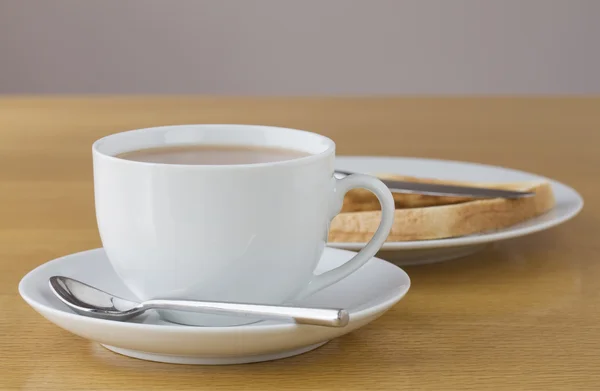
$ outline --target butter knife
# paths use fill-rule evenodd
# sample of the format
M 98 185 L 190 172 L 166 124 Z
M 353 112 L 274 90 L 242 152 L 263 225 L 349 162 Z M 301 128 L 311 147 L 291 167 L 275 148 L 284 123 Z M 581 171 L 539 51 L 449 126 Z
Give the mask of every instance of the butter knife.
M 505 190 L 464 186 L 435 184 L 429 183 L 421 183 L 405 181 L 390 180 L 378 178 L 394 193 L 415 194 L 438 196 L 451 196 L 479 198 L 499 198 L 514 199 L 534 196 L 535 192 Z M 342 170 L 335 170 L 335 174 L 340 174 L 344 176 L 350 175 L 355 173 Z

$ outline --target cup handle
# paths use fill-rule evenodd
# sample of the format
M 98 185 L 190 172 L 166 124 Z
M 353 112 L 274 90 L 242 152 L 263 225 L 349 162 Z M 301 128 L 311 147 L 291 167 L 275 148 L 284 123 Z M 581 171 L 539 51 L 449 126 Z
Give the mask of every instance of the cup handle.
M 297 297 L 298 299 L 306 297 L 324 288 L 341 280 L 361 267 L 378 252 L 389 234 L 393 223 L 395 206 L 393 197 L 388 187 L 378 179 L 372 176 L 357 174 L 353 174 L 340 179 L 336 179 L 336 184 L 334 194 L 334 208 L 331 219 L 337 215 L 341 209 L 345 194 L 350 190 L 356 188 L 364 188 L 374 193 L 381 205 L 381 221 L 374 235 L 368 243 L 352 258 L 341 266 L 313 277 L 309 284 Z

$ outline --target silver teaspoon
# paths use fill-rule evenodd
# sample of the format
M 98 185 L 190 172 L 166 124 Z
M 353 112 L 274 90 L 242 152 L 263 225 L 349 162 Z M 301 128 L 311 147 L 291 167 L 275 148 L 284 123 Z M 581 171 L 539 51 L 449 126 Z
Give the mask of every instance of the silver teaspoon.
M 297 323 L 336 327 L 342 327 L 348 325 L 349 317 L 347 310 L 265 305 L 238 303 L 180 300 L 165 300 L 161 299 L 145 301 L 141 303 L 130 301 L 103 291 L 74 279 L 62 276 L 54 276 L 49 279 L 50 288 L 59 299 L 78 314 L 103 319 L 125 321 L 141 314 L 150 309 L 176 310 L 183 311 L 216 314 L 231 315 L 261 319 L 294 319 Z

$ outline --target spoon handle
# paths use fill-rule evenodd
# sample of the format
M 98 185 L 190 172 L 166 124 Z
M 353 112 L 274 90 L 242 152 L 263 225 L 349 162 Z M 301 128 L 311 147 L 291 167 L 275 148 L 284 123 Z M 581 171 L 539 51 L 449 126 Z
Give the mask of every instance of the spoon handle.
M 260 319 L 271 319 L 275 320 L 288 319 L 293 318 L 297 323 L 337 327 L 347 326 L 349 319 L 348 311 L 341 309 L 329 309 L 283 306 L 219 302 L 156 299 L 144 302 L 141 306 L 145 309 L 157 309 L 219 314 L 240 316 L 245 317 L 254 317 Z

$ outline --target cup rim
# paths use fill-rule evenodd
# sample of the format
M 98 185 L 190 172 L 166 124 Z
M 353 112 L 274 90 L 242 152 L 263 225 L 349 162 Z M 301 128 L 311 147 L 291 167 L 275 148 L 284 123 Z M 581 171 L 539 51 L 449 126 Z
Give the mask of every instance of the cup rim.
M 114 133 L 103 137 L 93 142 L 92 147 L 93 154 L 114 162 L 152 167 L 190 168 L 207 170 L 230 169 L 259 168 L 264 167 L 294 165 L 304 165 L 323 158 L 335 153 L 335 142 L 329 138 L 320 134 L 304 130 L 284 127 L 266 125 L 244 124 L 208 123 L 200 124 L 182 124 L 151 127 L 130 130 Z M 167 163 L 155 162 L 144 162 L 125 159 L 109 154 L 102 150 L 102 144 L 115 137 L 121 137 L 125 134 L 141 134 L 149 132 L 157 132 L 169 129 L 183 128 L 186 127 L 230 127 L 257 128 L 266 128 L 274 130 L 279 130 L 308 135 L 319 139 L 327 145 L 323 151 L 305 156 L 281 161 L 257 163 L 204 165 L 194 164 Z

